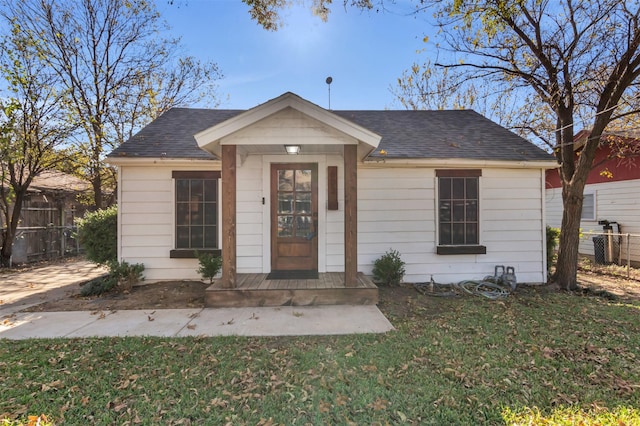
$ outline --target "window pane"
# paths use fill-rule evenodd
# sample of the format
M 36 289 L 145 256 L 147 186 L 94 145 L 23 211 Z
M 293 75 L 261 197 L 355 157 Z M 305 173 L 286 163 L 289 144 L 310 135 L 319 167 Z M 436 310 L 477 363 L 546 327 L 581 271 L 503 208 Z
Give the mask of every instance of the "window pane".
M 477 222 L 478 220 L 478 204 L 477 200 L 467 200 L 466 203 L 466 221 Z
M 217 247 L 217 231 L 216 233 L 217 227 L 215 226 L 205 226 L 204 229 L 204 236 L 205 240 L 204 245 L 205 248 L 213 248 Z
M 278 191 L 293 191 L 293 170 L 278 170 Z
M 463 223 L 453 223 L 452 226 L 452 244 L 456 245 L 465 244 L 465 224 Z
M 296 213 L 311 213 L 311 193 L 296 193 L 296 207 L 295 209 Z
M 203 207 L 202 203 L 191 202 L 189 203 L 190 213 L 190 225 L 202 225 L 204 220 Z
M 179 201 L 188 201 L 190 196 L 189 191 L 189 180 L 183 179 L 177 179 L 176 182 L 176 200 Z
M 278 196 L 278 213 L 290 214 L 294 212 L 293 205 L 293 193 L 279 193 Z
M 466 198 L 469 199 L 477 199 L 478 197 L 478 179 L 476 178 L 467 178 L 466 181 Z
M 217 225 L 217 204 L 215 203 L 205 203 L 204 207 L 205 211 L 204 218 L 204 224 L 207 225 Z
M 204 242 L 204 230 L 202 226 L 192 226 L 191 229 L 191 248 L 203 248 L 205 247 Z
M 293 216 L 288 215 L 284 216 L 278 216 L 278 237 L 293 237 Z
M 440 244 L 444 245 L 448 245 L 452 244 L 451 233 L 451 225 L 449 224 L 441 224 L 440 229 Z
M 449 200 L 442 200 L 440 203 L 440 212 L 439 214 L 440 222 L 451 222 L 452 219 L 451 212 L 452 214 L 451 203 Z
M 204 200 L 208 202 L 216 202 L 217 200 L 217 180 L 204 180 Z
M 203 180 L 191 180 L 190 183 L 191 195 L 190 200 L 193 201 L 202 201 L 204 196 L 204 184 Z
M 451 178 L 439 178 L 439 195 L 441 200 L 450 199 L 451 199 Z
M 595 198 L 594 194 L 584 194 L 582 210 L 581 215 L 581 219 L 586 220 L 593 220 L 595 217 Z
M 477 244 L 479 243 L 478 234 L 477 230 L 478 228 L 477 224 L 473 223 L 467 223 L 466 226 L 466 244 Z
M 455 199 L 464 199 L 465 193 L 464 194 L 465 186 L 465 179 L 463 178 L 452 178 L 452 183 L 453 191 L 452 198 Z
M 189 203 L 178 203 L 176 207 L 176 225 L 188 225 L 189 223 Z
M 296 179 L 295 186 L 295 191 L 311 191 L 311 186 L 312 170 L 296 170 L 295 181 Z
M 465 220 L 465 201 L 463 200 L 457 200 L 453 201 L 453 221 L 456 222 L 461 222 Z
M 188 248 L 190 247 L 189 240 L 189 227 L 187 226 L 178 226 L 176 229 L 176 248 Z
M 298 216 L 296 219 L 296 236 L 304 238 L 308 236 L 311 232 L 311 216 Z

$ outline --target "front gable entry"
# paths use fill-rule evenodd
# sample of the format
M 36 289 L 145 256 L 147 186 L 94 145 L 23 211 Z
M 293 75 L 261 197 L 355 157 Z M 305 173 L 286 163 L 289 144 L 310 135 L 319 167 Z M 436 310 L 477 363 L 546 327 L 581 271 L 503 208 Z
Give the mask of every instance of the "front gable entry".
M 286 146 L 297 145 L 302 156 L 277 162 L 281 166 L 274 168 L 277 163 L 269 163 L 275 177 L 270 180 L 270 218 L 267 222 L 271 229 L 269 233 L 271 254 L 271 271 L 280 268 L 297 269 L 297 265 L 314 265 L 311 269 L 317 270 L 318 261 L 317 240 L 319 232 L 317 185 L 317 163 L 306 166 L 295 165 L 300 157 L 312 159 L 316 156 L 338 155 L 343 157 L 344 171 L 343 183 L 344 199 L 344 285 L 349 286 L 357 282 L 357 164 L 378 147 L 381 137 L 366 129 L 315 105 L 291 93 L 287 93 L 277 98 L 230 119 L 198 133 L 194 136 L 199 146 L 222 159 L 222 272 L 221 287 L 226 288 L 235 288 L 237 271 L 237 203 L 238 191 L 237 180 L 238 158 L 243 164 L 248 156 L 279 156 L 286 152 Z M 308 185 L 315 187 L 315 192 L 306 191 L 304 173 L 314 174 Z M 303 252 L 316 257 L 309 262 L 297 262 L 290 259 L 301 258 Z M 311 250 L 305 240 L 312 240 Z M 278 260 L 289 258 L 288 262 Z M 309 204 L 308 212 L 305 203 Z
M 223 145 L 235 145 L 239 154 L 243 157 L 250 153 L 271 154 L 283 154 L 285 145 L 290 144 L 301 145 L 303 153 L 341 153 L 343 145 L 357 145 L 358 160 L 363 159 L 379 146 L 381 136 L 371 131 L 307 101 L 292 93 L 287 93 L 279 97 L 249 110 L 230 119 L 194 135 L 199 147 L 220 157 Z

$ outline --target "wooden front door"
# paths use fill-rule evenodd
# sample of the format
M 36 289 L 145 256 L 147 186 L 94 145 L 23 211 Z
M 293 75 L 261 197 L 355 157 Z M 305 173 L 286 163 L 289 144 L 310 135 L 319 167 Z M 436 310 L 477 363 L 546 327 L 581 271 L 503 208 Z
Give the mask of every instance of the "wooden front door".
M 317 241 L 318 223 L 317 164 L 303 163 L 305 164 L 271 164 L 271 270 L 317 270 L 318 266 L 317 252 L 318 245 Z

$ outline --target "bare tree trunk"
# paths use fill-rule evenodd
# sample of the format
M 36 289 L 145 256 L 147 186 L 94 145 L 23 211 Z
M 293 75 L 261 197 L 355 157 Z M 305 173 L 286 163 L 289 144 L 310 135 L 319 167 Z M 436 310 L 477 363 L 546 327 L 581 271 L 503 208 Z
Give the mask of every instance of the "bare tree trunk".
M 11 215 L 11 219 L 7 224 L 6 230 L 2 234 L 3 239 L 2 242 L 2 247 L 0 250 L 0 265 L 4 267 L 9 267 L 11 264 L 11 259 L 13 252 L 13 245 L 20 218 L 22 207 L 26 190 L 20 190 L 15 193 L 14 207 Z
M 96 175 L 91 179 L 91 183 L 93 188 L 94 194 L 94 203 L 96 209 L 101 209 L 103 206 L 102 182 L 102 180 L 98 170 Z
M 574 290 L 578 288 L 577 278 L 578 256 L 578 251 L 580 235 L 580 224 L 583 199 L 583 193 L 584 185 L 563 185 L 563 212 L 560 237 L 559 238 L 559 247 L 556 271 L 551 280 L 558 284 L 562 288 L 566 290 Z

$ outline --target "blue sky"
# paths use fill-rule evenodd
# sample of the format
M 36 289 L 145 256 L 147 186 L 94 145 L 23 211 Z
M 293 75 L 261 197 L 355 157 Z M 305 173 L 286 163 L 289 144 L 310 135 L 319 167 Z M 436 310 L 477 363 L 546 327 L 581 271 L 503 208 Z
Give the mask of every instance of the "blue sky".
M 326 78 L 331 75 L 331 109 L 388 109 L 401 108 L 390 91 L 404 70 L 417 61 L 422 62 L 427 53 L 416 53 L 434 44 L 424 44 L 423 37 L 433 30 L 422 16 L 407 15 L 412 5 L 406 0 L 398 0 L 395 5 L 387 5 L 393 10 L 385 12 L 365 12 L 352 8 L 345 10 L 341 1 L 337 0 L 326 24 L 313 15 L 307 6 L 295 6 L 283 11 L 284 27 L 276 32 L 268 32 L 251 20 L 246 5 L 239 0 L 181 0 L 171 5 L 165 0 L 157 0 L 158 10 L 172 28 L 172 36 L 181 36 L 187 53 L 203 60 L 212 60 L 218 64 L 225 78 L 219 82 L 220 108 L 232 108 L 247 109 L 290 91 L 325 108 L 329 106 Z

